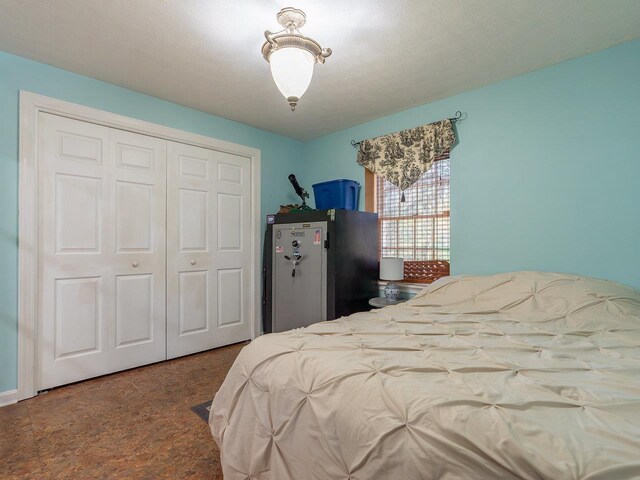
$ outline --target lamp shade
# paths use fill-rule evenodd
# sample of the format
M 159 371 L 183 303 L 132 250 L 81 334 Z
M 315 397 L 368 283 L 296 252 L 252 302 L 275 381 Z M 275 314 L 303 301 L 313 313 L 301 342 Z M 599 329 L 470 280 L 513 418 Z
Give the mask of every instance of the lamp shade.
M 403 258 L 397 257 L 385 257 L 380 259 L 380 279 L 385 280 L 393 281 L 398 280 L 402 280 L 404 277 L 404 273 Z
M 315 58 L 309 51 L 294 47 L 289 47 L 276 50 L 272 52 L 269 59 L 272 76 L 278 88 L 286 99 L 293 98 L 297 101 L 306 91 L 312 78 L 315 62 Z

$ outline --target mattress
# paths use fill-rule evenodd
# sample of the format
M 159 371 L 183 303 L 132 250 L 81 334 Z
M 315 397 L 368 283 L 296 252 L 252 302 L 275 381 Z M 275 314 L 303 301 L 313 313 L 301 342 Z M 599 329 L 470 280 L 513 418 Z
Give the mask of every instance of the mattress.
M 608 281 L 550 273 L 522 272 L 500 275 L 447 277 L 434 283 L 406 303 L 282 333 L 261 336 L 242 350 L 214 400 L 209 424 L 221 451 L 224 479 L 320 480 L 441 479 L 640 479 L 640 292 Z

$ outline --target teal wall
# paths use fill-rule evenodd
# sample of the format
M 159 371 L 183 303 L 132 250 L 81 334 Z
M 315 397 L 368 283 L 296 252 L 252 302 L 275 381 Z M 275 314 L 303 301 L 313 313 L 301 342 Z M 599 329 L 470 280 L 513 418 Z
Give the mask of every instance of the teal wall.
M 257 148 L 262 151 L 262 213 L 275 212 L 280 203 L 296 202 L 285 175 L 294 171 L 303 186 L 336 178 L 351 178 L 363 182 L 364 172 L 355 162 L 356 151 L 348 142 L 401 130 L 452 116 L 459 109 L 468 117 L 458 125 L 459 142 L 452 153 L 452 272 L 481 274 L 524 269 L 570 272 L 611 279 L 640 288 L 640 43 L 640 39 L 610 49 L 350 128 L 304 144 L 296 141 L 81 76 L 0 52 L 0 392 L 16 387 L 17 335 L 17 257 L 18 93 L 21 89 Z
M 17 297 L 18 173 L 18 119 L 19 91 L 24 90 L 175 128 L 257 148 L 262 151 L 262 213 L 275 211 L 280 203 L 294 202 L 295 198 L 286 177 L 299 166 L 303 143 L 294 140 L 138 93 L 45 65 L 0 52 L 0 393 L 17 387 Z
M 396 131 L 453 116 L 458 109 L 468 116 L 458 126 L 458 142 L 451 154 L 452 228 L 452 273 L 486 274 L 522 269 L 567 272 L 605 278 L 640 288 L 640 39 L 616 47 L 347 129 L 304 144 L 306 168 L 298 180 L 304 185 L 337 178 L 349 178 L 363 182 L 365 172 L 355 163 L 356 151 L 349 142 Z

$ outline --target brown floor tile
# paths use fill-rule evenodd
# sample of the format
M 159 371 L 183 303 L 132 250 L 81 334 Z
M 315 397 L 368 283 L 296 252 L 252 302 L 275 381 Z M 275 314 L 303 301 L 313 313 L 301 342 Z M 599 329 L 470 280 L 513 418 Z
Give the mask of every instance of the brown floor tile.
M 114 460 L 123 457 L 121 453 L 114 449 L 114 444 L 104 438 L 93 441 L 86 439 L 81 444 L 50 451 L 40 457 L 45 478 L 73 478 L 77 479 L 84 478 L 109 478 L 98 476 L 98 472 L 104 472 L 104 465 Z
M 0 456 L 2 464 L 11 463 L 17 463 L 26 462 L 38 459 L 38 453 L 33 433 L 29 424 L 17 427 L 11 430 L 4 431 L 0 438 Z
M 27 405 L 23 402 L 2 407 L 0 418 L 0 431 L 7 431 L 13 428 L 23 425 L 28 425 L 30 422 L 29 414 Z
M 119 480 L 192 479 L 222 479 L 218 448 L 211 436 L 208 424 L 191 411 L 190 407 L 212 399 L 244 343 L 57 388 L 28 400 L 0 409 L 0 479 L 115 479 Z
M 36 458 L 31 460 L 24 460 L 19 462 L 15 460 L 11 461 L 3 459 L 0 463 L 0 477 L 4 480 L 10 480 L 41 479 L 46 478 L 42 472 L 40 459 Z

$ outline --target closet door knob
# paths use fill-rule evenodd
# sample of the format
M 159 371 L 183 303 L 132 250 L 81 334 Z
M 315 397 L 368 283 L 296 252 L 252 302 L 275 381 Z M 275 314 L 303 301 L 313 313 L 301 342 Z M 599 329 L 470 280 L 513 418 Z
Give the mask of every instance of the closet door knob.
M 138 261 L 134 261 L 133 263 L 132 261 L 132 266 L 135 268 L 139 266 L 139 262 Z
M 195 265 L 196 264 L 196 260 L 194 259 L 193 258 L 190 262 L 191 265 Z

